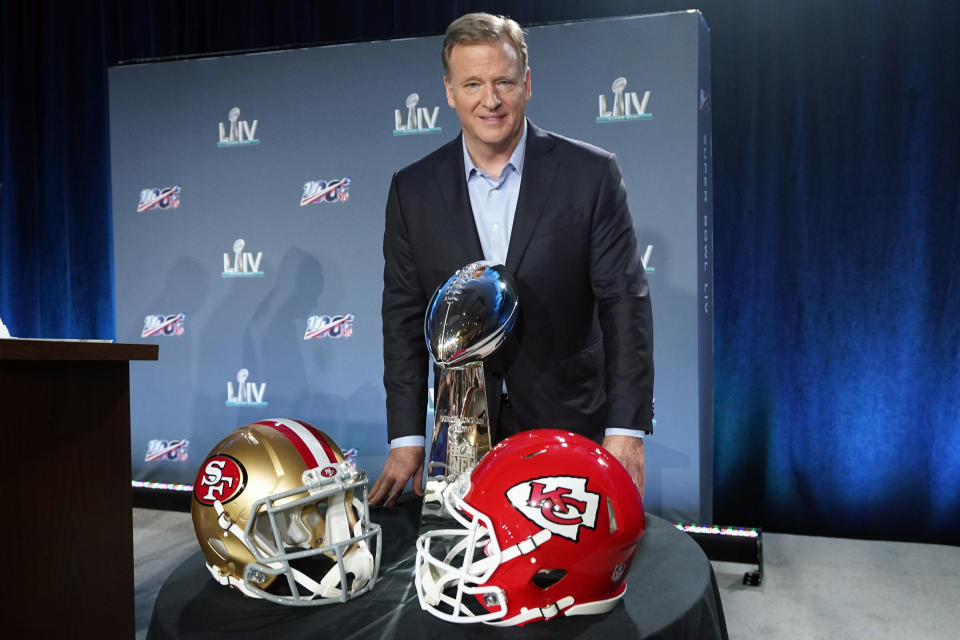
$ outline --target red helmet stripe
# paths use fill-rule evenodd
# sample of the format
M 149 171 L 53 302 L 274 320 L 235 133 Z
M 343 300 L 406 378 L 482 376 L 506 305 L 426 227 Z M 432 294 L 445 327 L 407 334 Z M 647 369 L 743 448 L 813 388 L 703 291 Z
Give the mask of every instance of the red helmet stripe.
M 328 436 L 314 426 L 299 420 L 294 419 L 291 421 L 298 423 L 314 435 L 322 448 L 328 460 L 332 464 L 338 463 L 338 459 L 334 449 Z
M 260 421 L 256 423 L 273 428 L 280 432 L 291 442 L 302 458 L 308 470 L 324 464 L 336 464 L 337 460 L 333 450 L 319 431 L 299 421 L 286 419 L 276 419 Z M 326 460 L 322 460 L 325 456 Z

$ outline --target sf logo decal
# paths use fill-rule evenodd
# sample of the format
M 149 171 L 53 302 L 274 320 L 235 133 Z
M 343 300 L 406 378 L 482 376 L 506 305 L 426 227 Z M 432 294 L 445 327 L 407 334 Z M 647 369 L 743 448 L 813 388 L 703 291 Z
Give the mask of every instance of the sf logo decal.
M 209 506 L 218 500 L 222 503 L 227 503 L 241 493 L 246 483 L 246 471 L 239 461 L 229 455 L 219 454 L 207 459 L 202 465 L 194 484 L 194 497 L 201 503 Z
M 587 478 L 567 476 L 556 476 L 528 480 L 515 485 L 506 492 L 506 496 L 512 505 L 528 519 L 545 529 L 574 541 L 578 541 L 580 528 L 584 527 L 591 529 L 595 529 L 600 495 L 586 490 Z

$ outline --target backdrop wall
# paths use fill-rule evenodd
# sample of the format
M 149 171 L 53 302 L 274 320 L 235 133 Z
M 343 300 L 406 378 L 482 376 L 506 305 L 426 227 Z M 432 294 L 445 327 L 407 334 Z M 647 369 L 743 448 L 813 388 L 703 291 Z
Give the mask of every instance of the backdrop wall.
M 439 61 L 441 36 L 226 57 L 121 66 L 110 70 L 113 209 L 118 340 L 158 343 L 163 354 L 158 363 L 132 365 L 131 400 L 134 480 L 192 484 L 200 460 L 229 430 L 261 418 L 291 416 L 309 421 L 329 433 L 374 478 L 379 475 L 387 451 L 380 319 L 384 209 L 391 174 L 459 134 L 456 113 L 446 105 Z M 676 520 L 699 521 L 712 517 L 712 225 L 707 29 L 698 13 L 688 12 L 530 28 L 527 39 L 531 51 L 540 53 L 528 115 L 540 126 L 597 144 L 618 155 L 654 302 L 657 413 L 654 437 L 648 439 L 646 508 Z

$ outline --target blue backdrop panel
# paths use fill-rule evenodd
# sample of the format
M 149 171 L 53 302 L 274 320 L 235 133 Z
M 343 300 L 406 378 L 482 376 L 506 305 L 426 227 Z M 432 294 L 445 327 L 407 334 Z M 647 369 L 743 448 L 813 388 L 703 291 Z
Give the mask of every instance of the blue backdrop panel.
M 160 362 L 131 368 L 134 479 L 191 483 L 200 458 L 229 430 L 260 418 L 285 415 L 306 420 L 325 430 L 373 476 L 379 473 L 386 451 L 380 315 L 383 213 L 391 172 L 433 150 L 460 132 L 455 113 L 445 105 L 437 37 L 119 67 L 109 70 L 117 338 L 160 343 Z M 712 203 L 707 31 L 698 12 L 543 26 L 528 30 L 534 95 L 527 112 L 537 125 L 605 147 L 619 156 L 653 294 L 657 364 L 655 436 L 648 440 L 647 503 L 652 511 L 683 520 L 711 517 Z

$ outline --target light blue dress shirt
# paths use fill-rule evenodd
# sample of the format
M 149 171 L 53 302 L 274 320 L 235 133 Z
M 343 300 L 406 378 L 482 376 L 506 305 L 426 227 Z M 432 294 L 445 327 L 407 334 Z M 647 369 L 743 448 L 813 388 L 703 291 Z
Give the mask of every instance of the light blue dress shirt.
M 463 140 L 464 171 L 472 210 L 485 260 L 505 265 L 521 183 L 527 136 L 527 124 L 524 120 L 524 128 L 520 141 L 498 177 L 494 178 L 474 165 Z M 425 436 L 402 436 L 390 441 L 391 448 L 402 446 L 425 446 Z M 617 428 L 607 428 L 604 435 L 626 435 L 643 438 L 644 432 L 640 430 Z
M 465 177 L 474 218 L 485 260 L 505 265 L 521 182 L 527 135 L 526 121 L 521 138 L 507 163 L 500 172 L 499 178 L 494 178 L 475 166 L 463 141 L 463 150 Z

